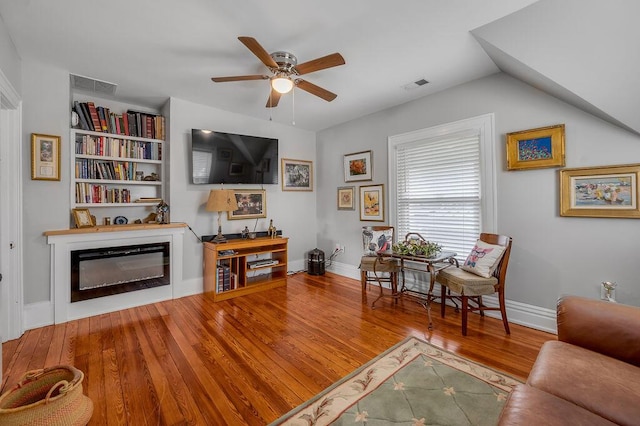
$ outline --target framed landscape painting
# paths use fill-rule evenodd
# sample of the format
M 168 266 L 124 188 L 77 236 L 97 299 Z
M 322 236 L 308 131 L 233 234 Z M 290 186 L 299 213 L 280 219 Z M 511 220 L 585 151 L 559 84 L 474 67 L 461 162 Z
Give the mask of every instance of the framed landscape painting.
M 230 220 L 261 218 L 266 218 L 266 190 L 233 190 L 237 209 L 233 211 L 227 212 L 229 221 Z
M 640 164 L 632 164 L 628 165 L 622 165 L 564 169 L 560 170 L 560 216 L 597 217 L 622 218 L 640 218 L 640 206 L 638 202 L 638 181 L 640 173 Z
M 355 153 L 344 155 L 344 178 L 345 182 L 362 181 L 369 181 L 373 179 L 372 168 L 372 151 L 366 151 Z
M 383 183 L 378 185 L 366 185 L 360 187 L 360 221 L 384 221 L 384 187 Z
M 533 169 L 555 167 L 561 167 L 565 165 L 565 129 L 564 124 L 551 126 L 528 130 L 509 133 L 507 135 L 507 169 L 512 170 Z

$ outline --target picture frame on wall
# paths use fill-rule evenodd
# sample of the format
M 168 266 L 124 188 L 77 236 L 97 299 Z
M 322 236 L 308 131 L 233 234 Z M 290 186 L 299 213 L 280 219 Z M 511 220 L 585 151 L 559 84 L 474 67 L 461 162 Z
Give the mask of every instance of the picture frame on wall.
M 337 206 L 338 210 L 355 210 L 355 186 L 348 186 L 344 187 L 337 187 Z
M 640 218 L 640 211 L 638 182 L 640 178 L 640 164 L 603 166 L 580 168 L 569 168 L 560 170 L 560 216 L 586 217 L 615 218 Z
M 549 126 L 529 130 L 507 133 L 507 170 L 513 170 L 534 169 L 556 167 L 563 167 L 565 164 L 565 127 L 563 123 L 558 125 Z
M 281 170 L 282 176 L 282 191 L 313 191 L 313 165 L 312 161 L 289 159 L 284 158 L 281 160 L 282 164 Z
M 31 136 L 31 180 L 42 180 L 61 181 L 61 149 L 60 136 L 37 134 L 33 133 Z
M 368 151 L 358 152 L 344 155 L 344 178 L 345 182 L 366 181 L 371 181 L 373 177 L 372 151 Z
M 236 210 L 227 212 L 227 216 L 228 220 L 250 219 L 259 218 L 266 218 L 266 190 L 234 190 L 234 200 L 237 206 Z
M 366 185 L 360 186 L 359 202 L 360 210 L 360 221 L 369 221 L 384 222 L 384 184 L 379 184 L 377 185 Z
M 93 217 L 90 212 L 88 208 L 73 208 L 72 212 L 76 228 L 82 228 L 93 227 L 96 225 Z

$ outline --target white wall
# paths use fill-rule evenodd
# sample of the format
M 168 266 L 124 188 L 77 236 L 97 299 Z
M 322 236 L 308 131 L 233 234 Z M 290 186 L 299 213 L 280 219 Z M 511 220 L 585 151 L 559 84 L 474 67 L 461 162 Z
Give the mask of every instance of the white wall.
M 220 185 L 195 185 L 191 183 L 190 146 L 192 128 L 215 130 L 226 132 L 279 138 L 279 158 L 310 160 L 316 165 L 316 152 L 315 133 L 264 120 L 255 119 L 178 99 L 172 98 L 169 105 L 170 125 L 169 131 L 170 139 L 169 202 L 172 222 L 187 222 L 198 236 L 217 234 L 217 213 L 213 214 L 204 210 L 209 191 L 220 188 Z M 282 191 L 281 182 L 277 185 L 265 185 L 267 205 L 267 218 L 258 220 L 256 231 L 266 231 L 271 218 L 276 227 L 283 230 L 283 235 L 289 237 L 289 255 L 290 269 L 302 267 L 305 253 L 316 246 L 316 192 L 296 192 Z M 186 286 L 202 290 L 202 246 L 193 234 L 187 230 L 184 243 L 184 258 L 183 275 Z M 224 233 L 239 233 L 247 226 L 253 230 L 256 220 L 227 220 L 223 213 L 222 228 Z M 226 189 L 259 189 L 259 185 L 229 185 Z
M 22 91 L 21 78 L 21 65 L 20 58 L 8 32 L 5 23 L 0 16 L 0 69 L 19 95 Z
M 346 245 L 346 252 L 338 258 L 339 262 L 357 267 L 361 253 L 360 228 L 367 223 L 359 221 L 358 211 L 336 211 L 336 187 L 345 185 L 342 169 L 342 155 L 372 149 L 374 159 L 374 181 L 360 184 L 387 184 L 387 136 L 394 135 L 492 112 L 495 116 L 497 141 L 498 232 L 511 235 L 514 241 L 507 279 L 506 298 L 512 301 L 554 310 L 558 296 L 569 293 L 598 298 L 600 281 L 618 281 L 617 299 L 622 303 L 640 305 L 640 256 L 637 249 L 640 238 L 640 222 L 630 219 L 567 218 L 559 216 L 558 173 L 556 169 L 547 169 L 506 172 L 505 133 L 561 123 L 566 124 L 566 167 L 575 167 L 636 163 L 640 162 L 640 137 L 605 122 L 504 74 L 496 74 L 427 97 L 319 132 L 317 137 L 319 190 L 318 195 L 318 241 L 321 248 L 330 251 L 337 241 Z M 385 208 L 388 213 L 388 199 Z

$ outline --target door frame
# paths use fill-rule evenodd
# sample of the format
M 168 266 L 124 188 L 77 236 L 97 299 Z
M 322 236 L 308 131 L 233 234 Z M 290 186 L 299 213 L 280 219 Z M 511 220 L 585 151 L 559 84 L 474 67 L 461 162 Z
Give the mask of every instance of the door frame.
M 23 322 L 23 262 L 22 243 L 23 239 L 22 226 L 22 146 L 21 142 L 22 128 L 22 102 L 19 95 L 0 69 L 0 272 L 3 276 L 0 286 L 0 338 L 2 342 L 20 337 L 24 333 Z

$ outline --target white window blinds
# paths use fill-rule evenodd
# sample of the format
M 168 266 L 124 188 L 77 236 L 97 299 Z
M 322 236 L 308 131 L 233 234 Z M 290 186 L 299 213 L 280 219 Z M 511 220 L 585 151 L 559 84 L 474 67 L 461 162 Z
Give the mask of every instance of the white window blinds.
M 480 232 L 482 220 L 481 163 L 480 134 L 475 131 L 466 131 L 413 141 L 396 145 L 395 166 L 396 224 L 398 239 L 402 240 L 408 232 L 419 232 L 425 239 L 441 244 L 445 250 L 455 251 L 462 260 L 470 251 Z

